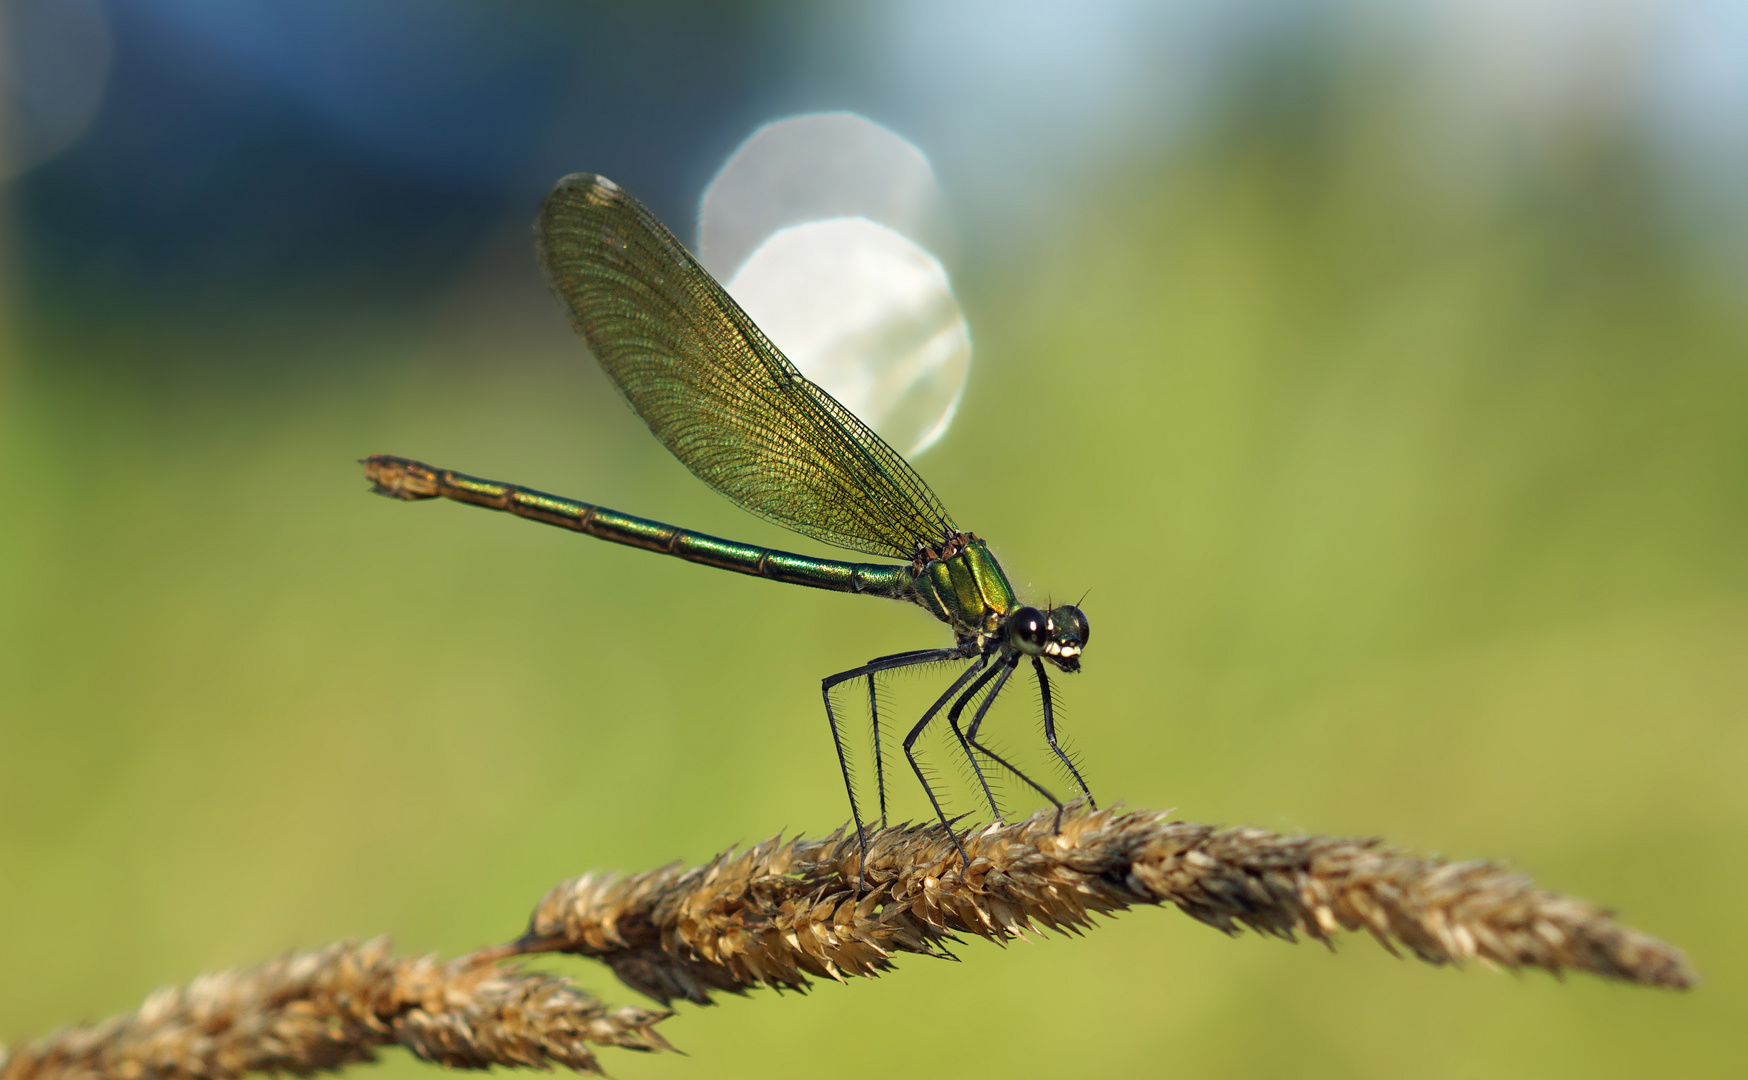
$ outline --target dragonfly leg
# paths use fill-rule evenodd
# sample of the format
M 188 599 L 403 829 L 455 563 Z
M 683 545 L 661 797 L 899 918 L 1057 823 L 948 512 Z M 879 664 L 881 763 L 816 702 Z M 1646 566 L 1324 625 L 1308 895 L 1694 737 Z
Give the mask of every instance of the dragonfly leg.
M 998 664 L 987 668 L 958 698 L 948 712 L 948 721 L 972 769 L 974 775 L 984 794 L 996 821 L 1003 821 L 1003 814 L 989 785 L 981 763 L 973 749 L 973 744 L 959 725 L 959 719 L 966 706 L 989 682 L 992 678 L 1007 670 L 1006 665 Z M 1006 679 L 1006 675 L 1002 673 L 994 688 L 990 690 L 988 697 L 977 714 L 980 718 L 989 700 L 999 693 L 1002 684 Z
M 976 712 L 966 733 L 967 740 L 979 752 L 986 755 L 1040 794 L 1056 808 L 1056 826 L 1059 830 L 1064 806 L 1052 793 L 1004 758 L 978 741 L 977 735 L 988 710 L 1018 665 L 1020 654 L 1016 653 L 998 666 L 1001 674 Z
M 988 662 L 986 656 L 978 655 L 974 661 L 930 707 L 908 733 L 902 743 L 904 754 L 925 791 L 941 823 L 961 855 L 963 875 L 970 865 L 969 855 L 944 813 L 936 796 L 913 753 L 914 744 L 940 710 L 983 670 Z
M 879 721 L 876 677 L 873 672 L 866 676 L 867 684 L 878 797 L 880 828 L 885 830 L 888 820 L 887 804 L 884 778 L 884 750 Z
M 1092 808 L 1096 810 L 1097 806 L 1086 783 L 1071 759 L 1059 746 L 1055 731 L 1053 711 L 1053 693 L 1044 665 L 1040 658 L 1032 657 L 1033 667 L 1038 680 L 1043 710 L 1043 721 L 1046 740 L 1056 756 L 1066 768 Z
M 860 809 L 841 731 L 832 702 L 831 692 L 837 685 L 866 677 L 869 681 L 870 706 L 875 706 L 874 677 L 880 673 L 915 665 L 963 659 L 963 652 L 957 648 L 918 650 L 876 658 L 864 665 L 822 679 L 822 696 L 834 745 L 850 803 L 862 860 L 862 868 L 865 873 L 868 852 L 866 833 L 860 814 Z M 874 715 L 877 779 L 883 828 L 886 816 L 886 802 L 878 730 L 877 711 Z
M 858 892 L 860 892 L 860 882 L 866 870 L 867 856 L 867 840 L 840 729 L 831 702 L 828 684 L 823 693 L 828 721 L 834 746 L 840 765 L 840 769 L 849 799 L 861 857 L 858 869 Z

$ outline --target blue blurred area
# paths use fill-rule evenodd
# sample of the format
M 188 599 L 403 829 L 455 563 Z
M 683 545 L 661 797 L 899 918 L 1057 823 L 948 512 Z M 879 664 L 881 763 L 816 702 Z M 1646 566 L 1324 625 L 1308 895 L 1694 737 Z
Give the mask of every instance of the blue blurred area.
M 72 149 L 13 183 L 21 263 L 42 312 L 76 314 L 98 296 L 112 303 L 246 308 L 287 292 L 349 310 L 422 297 L 453 273 L 503 221 L 525 218 L 556 177 L 582 168 L 619 178 L 685 234 L 704 183 L 740 138 L 771 116 L 829 108 L 855 108 L 917 142 L 935 163 L 968 235 L 986 251 L 1019 251 L 1111 172 L 1185 151 L 1214 130 L 1319 143 L 1322 120 L 1366 107 L 1417 133 L 1426 167 L 1454 186 L 1532 187 L 1572 161 L 1569 147 L 1600 132 L 1643 157 L 1669 217 L 1720 266 L 1748 267 L 1748 215 L 1736 194 L 1748 180 L 1748 83 L 1732 73 L 1748 45 L 1739 5 L 1701 0 L 1652 9 L 1616 1 L 1582 12 L 1549 0 L 1505 7 L 1432 0 L 1402 6 L 1332 0 L 1192 0 L 926 4 L 901 0 L 820 8 L 790 3 L 415 0 L 341 1 L 108 0 L 115 60 L 98 120 Z
M 577 6 L 492 10 L 474 4 L 390 1 L 368 5 L 322 0 L 290 5 L 257 2 L 211 3 L 198 0 L 138 0 L 137 11 L 210 50 L 216 62 L 285 94 L 316 121 L 333 130 L 366 158 L 432 186 L 498 191 L 519 177 L 556 124 L 563 104 L 592 67 L 587 47 L 604 39 L 596 27 L 612 10 L 587 11 Z M 595 26 L 579 19 L 594 15 Z
M 770 36 L 761 8 L 725 4 L 477 3 L 209 3 L 198 0 L 116 0 L 109 6 L 117 48 L 106 103 L 95 124 L 76 148 L 20 179 L 15 190 L 28 275 L 48 310 L 78 308 L 95 296 L 147 305 L 189 300 L 247 307 L 289 287 L 338 304 L 360 306 L 421 295 L 455 269 L 506 214 L 526 215 L 557 176 L 583 167 L 621 177 L 670 220 L 685 220 L 702 183 L 748 122 L 748 101 L 764 90 L 761 49 Z

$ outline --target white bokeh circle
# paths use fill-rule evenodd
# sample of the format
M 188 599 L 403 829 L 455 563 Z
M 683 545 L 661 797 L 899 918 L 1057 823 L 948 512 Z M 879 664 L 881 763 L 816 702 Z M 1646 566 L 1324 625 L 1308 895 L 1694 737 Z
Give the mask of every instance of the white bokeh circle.
M 832 112 L 793 117 L 763 125 L 733 153 L 707 188 L 700 205 L 698 257 L 798 367 L 899 450 L 912 456 L 928 448 L 948 430 L 968 375 L 971 352 L 969 332 L 944 269 L 928 248 L 939 250 L 946 231 L 933 169 L 919 148 L 895 133 L 856 113 Z
M 971 357 L 970 332 L 940 262 L 912 241 L 889 228 L 863 218 L 837 218 L 783 228 L 752 253 L 726 287 L 752 318 L 810 380 L 818 383 L 902 453 L 915 456 L 937 441 L 950 425 L 963 391 Z

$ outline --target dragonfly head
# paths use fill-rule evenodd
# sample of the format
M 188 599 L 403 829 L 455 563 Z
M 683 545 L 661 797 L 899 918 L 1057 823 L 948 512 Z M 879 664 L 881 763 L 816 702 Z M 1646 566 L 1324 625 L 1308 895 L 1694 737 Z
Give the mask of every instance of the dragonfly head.
M 1044 657 L 1064 672 L 1077 672 L 1080 666 L 1080 656 L 1090 635 L 1089 625 L 1084 613 L 1075 605 L 1064 605 L 1052 609 L 1047 613 L 1031 607 L 1020 607 L 1011 614 L 1008 621 L 1008 634 L 1013 647 L 1028 655 Z

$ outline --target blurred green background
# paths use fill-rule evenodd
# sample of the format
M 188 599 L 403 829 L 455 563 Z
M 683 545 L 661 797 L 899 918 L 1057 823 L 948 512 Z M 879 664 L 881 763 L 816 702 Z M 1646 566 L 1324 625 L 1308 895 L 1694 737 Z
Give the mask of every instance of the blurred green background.
M 664 453 L 572 338 L 535 271 L 526 226 L 549 183 L 578 168 L 613 175 L 688 237 L 697 196 L 724 154 L 764 119 L 822 108 L 855 108 L 914 139 L 934 159 L 960 228 L 950 266 L 979 351 L 956 427 L 917 465 L 963 525 L 989 538 L 1025 595 L 1080 596 L 1096 630 L 1083 675 L 1062 681 L 1062 719 L 1099 795 L 1200 820 L 1385 838 L 1422 852 L 1504 859 L 1687 949 L 1708 983 L 1687 996 L 1574 979 L 1435 970 L 1350 938 L 1338 951 L 1221 935 L 1169 911 L 1135 911 L 1080 940 L 964 948 L 964 965 L 908 959 L 887 979 L 683 1010 L 661 1030 L 691 1057 L 602 1054 L 617 1077 L 1072 1073 L 1228 1076 L 1724 1076 L 1747 1072 L 1748 931 L 1736 913 L 1748 836 L 1748 259 L 1748 25 L 1731 5 L 1250 3 L 658 5 L 111 0 L 56 30 L 45 5 L 9 0 L 15 68 L 29 27 L 96 64 L 88 118 L 57 146 L 15 101 L 0 316 L 0 1042 L 133 1008 L 153 987 L 330 941 L 392 932 L 401 951 L 452 954 L 513 937 L 547 886 L 590 868 L 646 869 L 785 830 L 824 833 L 845 817 L 815 680 L 879 653 L 945 643 L 921 611 L 730 576 L 459 507 L 369 499 L 356 458 L 395 452 L 750 541 L 820 552 L 720 500 Z M 1031 703 L 1014 694 L 994 720 L 1005 747 L 1031 743 Z M 635 1000 L 602 967 L 565 967 L 614 1004 Z M 375 1075 L 414 1078 L 430 1069 L 393 1053 Z

